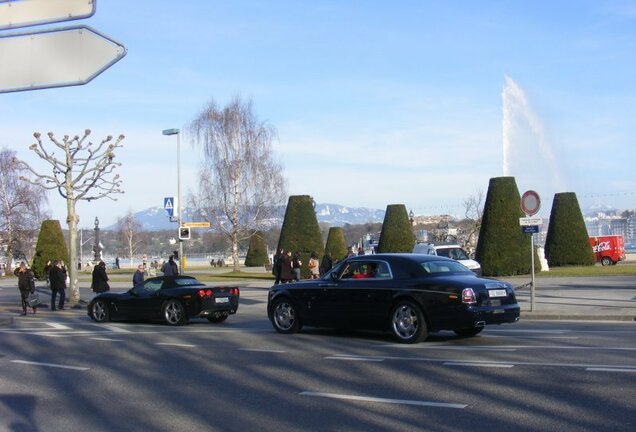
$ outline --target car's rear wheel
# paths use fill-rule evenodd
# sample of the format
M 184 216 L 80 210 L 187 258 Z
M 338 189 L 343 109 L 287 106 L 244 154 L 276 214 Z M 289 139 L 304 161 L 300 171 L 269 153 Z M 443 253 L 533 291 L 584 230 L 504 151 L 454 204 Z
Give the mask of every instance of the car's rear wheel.
M 109 321 L 109 314 L 108 307 L 106 301 L 102 300 L 97 300 L 92 306 L 91 310 L 92 312 L 93 319 L 98 322 L 105 322 Z
M 174 326 L 184 325 L 186 322 L 186 316 L 185 311 L 182 304 L 177 300 L 169 300 L 164 303 L 162 310 L 163 310 L 163 316 L 167 324 Z
M 425 321 L 423 313 L 417 304 L 411 300 L 403 300 L 396 304 L 393 308 L 390 315 L 390 327 L 392 332 L 399 342 L 404 343 L 416 343 L 426 339 L 428 335 L 427 325 Z
M 473 327 L 471 328 L 462 329 L 454 330 L 454 331 L 458 336 L 463 337 L 471 337 L 476 335 L 480 333 L 483 329 L 483 327 Z
M 302 326 L 300 320 L 297 310 L 291 301 L 287 298 L 280 298 L 276 300 L 272 306 L 272 317 L 271 319 L 273 326 L 278 333 L 288 334 L 299 332 Z
M 208 316 L 207 319 L 212 323 L 220 323 L 224 321 L 228 318 L 228 315 L 222 315 L 216 316 L 212 315 L 214 316 Z
M 609 257 L 602 257 L 601 262 L 602 266 L 608 266 L 613 264 L 612 259 Z

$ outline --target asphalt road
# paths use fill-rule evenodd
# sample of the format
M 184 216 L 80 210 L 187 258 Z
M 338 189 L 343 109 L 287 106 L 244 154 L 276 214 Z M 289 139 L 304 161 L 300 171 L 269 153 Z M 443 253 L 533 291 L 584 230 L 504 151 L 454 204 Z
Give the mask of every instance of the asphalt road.
M 245 288 L 238 314 L 217 325 L 201 320 L 179 329 L 152 323 L 109 323 L 103 326 L 90 321 L 83 310 L 43 311 L 34 316 L 22 317 L 0 328 L 0 430 L 23 431 L 139 431 L 202 430 L 206 431 L 299 430 L 350 431 L 497 431 L 632 431 L 636 429 L 636 324 L 627 322 L 581 321 L 529 321 L 488 328 L 476 338 L 459 339 L 449 332 L 432 335 L 428 341 L 415 345 L 395 344 L 388 334 L 307 329 L 297 335 L 277 335 L 265 317 L 266 291 Z

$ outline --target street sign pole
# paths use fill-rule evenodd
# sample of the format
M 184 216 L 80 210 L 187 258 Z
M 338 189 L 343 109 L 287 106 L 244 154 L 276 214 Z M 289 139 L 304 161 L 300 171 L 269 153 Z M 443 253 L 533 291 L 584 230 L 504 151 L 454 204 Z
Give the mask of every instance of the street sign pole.
M 531 236 L 531 299 L 530 310 L 532 313 L 535 309 L 535 271 L 534 248 L 534 234 L 530 234 Z
M 528 190 L 522 195 L 520 204 L 522 211 L 526 214 L 526 218 L 521 218 L 519 223 L 523 226 L 526 225 L 538 225 L 542 223 L 541 218 L 529 218 L 538 213 L 541 205 L 541 201 L 538 193 L 532 190 Z M 535 271 L 534 248 L 534 233 L 530 231 L 531 239 L 531 295 L 530 310 L 532 313 L 535 309 Z

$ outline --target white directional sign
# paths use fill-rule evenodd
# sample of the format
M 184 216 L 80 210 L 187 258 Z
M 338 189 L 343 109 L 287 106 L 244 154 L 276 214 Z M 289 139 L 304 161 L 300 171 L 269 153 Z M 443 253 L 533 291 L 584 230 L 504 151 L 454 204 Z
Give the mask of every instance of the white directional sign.
M 0 2 L 0 30 L 5 29 L 11 29 L 35 25 L 64 21 L 80 19 L 91 17 L 95 13 L 96 5 L 96 0 L 22 0 L 18 1 L 14 0 L 12 1 Z
M 521 217 L 523 218 L 519 218 L 520 224 L 522 226 L 526 226 L 541 225 L 542 223 L 542 218 L 538 217 Z
M 73 26 L 65 28 L 26 33 L 6 35 L 0 34 L 0 93 L 86 84 L 126 55 L 126 47 L 120 43 L 113 40 L 86 26 Z

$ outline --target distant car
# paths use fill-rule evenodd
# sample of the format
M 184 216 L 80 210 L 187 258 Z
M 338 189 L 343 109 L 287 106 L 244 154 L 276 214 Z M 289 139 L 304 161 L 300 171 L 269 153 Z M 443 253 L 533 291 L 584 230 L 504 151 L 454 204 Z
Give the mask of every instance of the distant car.
M 160 276 L 147 279 L 144 283 L 134 287 L 124 293 L 118 293 L 106 292 L 96 295 L 87 306 L 89 316 L 97 322 L 105 322 L 111 320 L 162 320 L 171 325 L 186 325 L 189 319 L 197 317 L 207 318 L 210 322 L 219 323 L 226 320 L 228 316 L 237 312 L 240 294 L 239 287 L 209 286 L 190 276 Z
M 485 325 L 517 322 L 521 313 L 512 285 L 506 282 L 478 277 L 464 266 L 456 261 L 439 256 L 416 254 L 378 254 L 351 257 L 340 263 L 320 279 L 275 285 L 270 288 L 268 299 L 268 316 L 275 330 L 281 333 L 296 333 L 304 326 L 389 330 L 400 343 L 414 343 L 425 340 L 430 332 L 450 330 L 463 337 L 473 336 L 481 332 Z
M 450 258 L 458 261 L 479 276 L 481 276 L 481 267 L 478 262 L 470 258 L 466 252 L 458 244 L 439 244 L 419 243 L 414 246 L 413 253 L 436 255 Z

